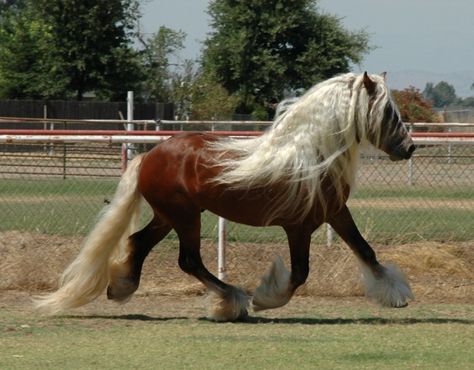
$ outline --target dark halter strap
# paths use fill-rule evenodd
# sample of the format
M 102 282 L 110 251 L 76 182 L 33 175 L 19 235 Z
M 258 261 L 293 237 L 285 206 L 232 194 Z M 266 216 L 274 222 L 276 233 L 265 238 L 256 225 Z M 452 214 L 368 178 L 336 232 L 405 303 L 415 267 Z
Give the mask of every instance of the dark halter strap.
M 359 131 L 358 122 L 356 119 L 355 124 L 355 137 L 358 144 L 362 143 L 361 142 L 360 134 Z

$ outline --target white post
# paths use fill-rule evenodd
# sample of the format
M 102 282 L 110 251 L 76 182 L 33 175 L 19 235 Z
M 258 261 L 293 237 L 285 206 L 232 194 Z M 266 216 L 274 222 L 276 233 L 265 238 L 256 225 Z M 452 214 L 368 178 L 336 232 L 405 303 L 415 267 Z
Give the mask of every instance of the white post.
M 47 105 L 43 105 L 43 117 L 45 120 L 43 123 L 43 129 L 46 130 L 48 129 L 47 116 Z M 48 144 L 44 143 L 43 148 L 44 152 L 47 152 L 47 145 Z
M 49 156 L 53 156 L 55 153 L 54 147 L 54 143 L 51 143 L 50 146 L 49 152 Z M 52 130 L 52 132 L 55 128 L 54 122 L 51 122 L 50 125 L 50 130 Z M 43 114 L 46 115 L 47 113 L 48 112 L 44 109 Z M 45 108 L 46 106 L 43 107 Z
M 134 120 L 134 96 L 133 91 L 128 91 L 127 94 L 127 122 L 126 131 L 133 131 L 134 129 L 133 118 Z M 133 159 L 133 144 L 129 143 L 127 144 L 126 159 L 127 163 Z
M 220 216 L 218 219 L 218 256 L 217 261 L 218 259 L 218 278 L 221 280 L 225 280 L 227 276 L 226 269 L 226 261 L 225 257 L 226 247 L 226 220 Z
M 408 185 L 411 186 L 413 185 L 413 161 L 411 157 L 408 161 Z
M 326 237 L 327 243 L 327 247 L 331 247 L 334 239 L 334 231 L 332 227 L 328 222 L 327 224 Z
M 448 144 L 448 164 L 451 164 L 452 162 L 452 145 L 450 141 Z M 452 129 L 450 128 L 448 128 L 448 133 L 452 132 Z
M 413 186 L 413 157 L 410 157 L 408 161 L 408 184 L 409 186 Z M 411 136 L 413 126 L 410 126 L 408 130 Z

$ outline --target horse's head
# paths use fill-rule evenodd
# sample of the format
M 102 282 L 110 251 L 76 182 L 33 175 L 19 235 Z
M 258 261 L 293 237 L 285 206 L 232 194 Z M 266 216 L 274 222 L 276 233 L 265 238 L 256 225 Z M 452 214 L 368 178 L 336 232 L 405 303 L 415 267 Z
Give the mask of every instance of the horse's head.
M 368 125 L 367 130 L 367 138 L 369 142 L 389 155 L 390 159 L 394 161 L 410 158 L 416 148 L 405 126 L 401 120 L 399 112 L 391 97 L 388 89 L 385 84 L 385 73 L 380 76 L 370 76 L 365 72 L 363 78 L 363 83 L 369 97 Z

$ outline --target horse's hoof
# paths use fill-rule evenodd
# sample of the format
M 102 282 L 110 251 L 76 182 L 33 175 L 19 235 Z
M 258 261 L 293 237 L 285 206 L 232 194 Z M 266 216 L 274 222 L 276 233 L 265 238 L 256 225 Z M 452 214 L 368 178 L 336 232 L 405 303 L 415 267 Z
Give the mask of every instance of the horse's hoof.
M 107 297 L 109 300 L 113 300 L 117 302 L 125 302 L 129 300 L 133 293 L 137 290 L 138 286 L 137 284 L 127 279 L 119 279 L 120 284 L 110 285 L 107 287 Z
M 236 287 L 230 287 L 227 292 L 223 295 L 210 292 L 207 299 L 209 313 L 208 315 L 209 319 L 219 322 L 228 322 L 237 321 L 246 318 L 248 314 L 249 297 L 244 291 Z
M 404 308 L 408 306 L 408 303 L 406 302 L 398 305 L 392 306 L 395 308 Z
M 110 286 L 108 286 L 107 289 L 106 293 L 107 295 L 107 299 L 112 300 L 116 300 L 117 298 L 117 297 L 114 292 L 113 288 Z
M 236 319 L 235 321 L 238 322 L 244 322 L 248 321 L 249 316 L 247 308 L 240 313 L 240 314 Z
M 110 286 L 108 286 L 107 289 L 106 293 L 107 295 L 107 299 L 117 301 L 121 301 L 123 297 L 120 296 L 115 293 L 113 288 Z

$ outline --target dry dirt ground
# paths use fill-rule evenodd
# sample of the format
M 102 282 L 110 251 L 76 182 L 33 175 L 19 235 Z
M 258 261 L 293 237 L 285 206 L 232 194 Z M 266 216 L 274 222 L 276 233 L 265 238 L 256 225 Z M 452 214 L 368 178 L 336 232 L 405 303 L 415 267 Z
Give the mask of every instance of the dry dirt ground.
M 31 297 L 56 288 L 58 277 L 80 248 L 81 237 L 65 237 L 10 231 L 0 233 L 0 307 L 22 311 L 31 311 Z M 457 303 L 474 304 L 474 246 L 471 242 L 439 244 L 426 242 L 399 246 L 374 246 L 380 261 L 397 263 L 407 275 L 418 303 Z M 177 250 L 175 241 L 155 248 L 145 263 L 140 288 L 126 305 L 115 305 L 102 297 L 88 306 L 78 309 L 77 313 L 135 314 L 174 317 L 190 317 L 202 315 L 205 311 L 205 291 L 199 283 L 179 270 L 177 266 Z M 354 256 L 344 244 L 329 248 L 324 246 L 313 246 L 312 251 L 310 276 L 306 284 L 298 290 L 295 302 L 290 307 L 279 310 L 279 314 L 294 314 L 308 304 L 323 304 L 337 300 L 338 304 L 351 304 L 365 301 L 358 268 Z M 228 281 L 252 292 L 276 255 L 283 255 L 288 266 L 287 247 L 283 245 L 235 244 L 229 246 L 227 254 Z M 205 263 L 215 274 L 216 251 L 214 245 L 203 242 L 203 255 Z

